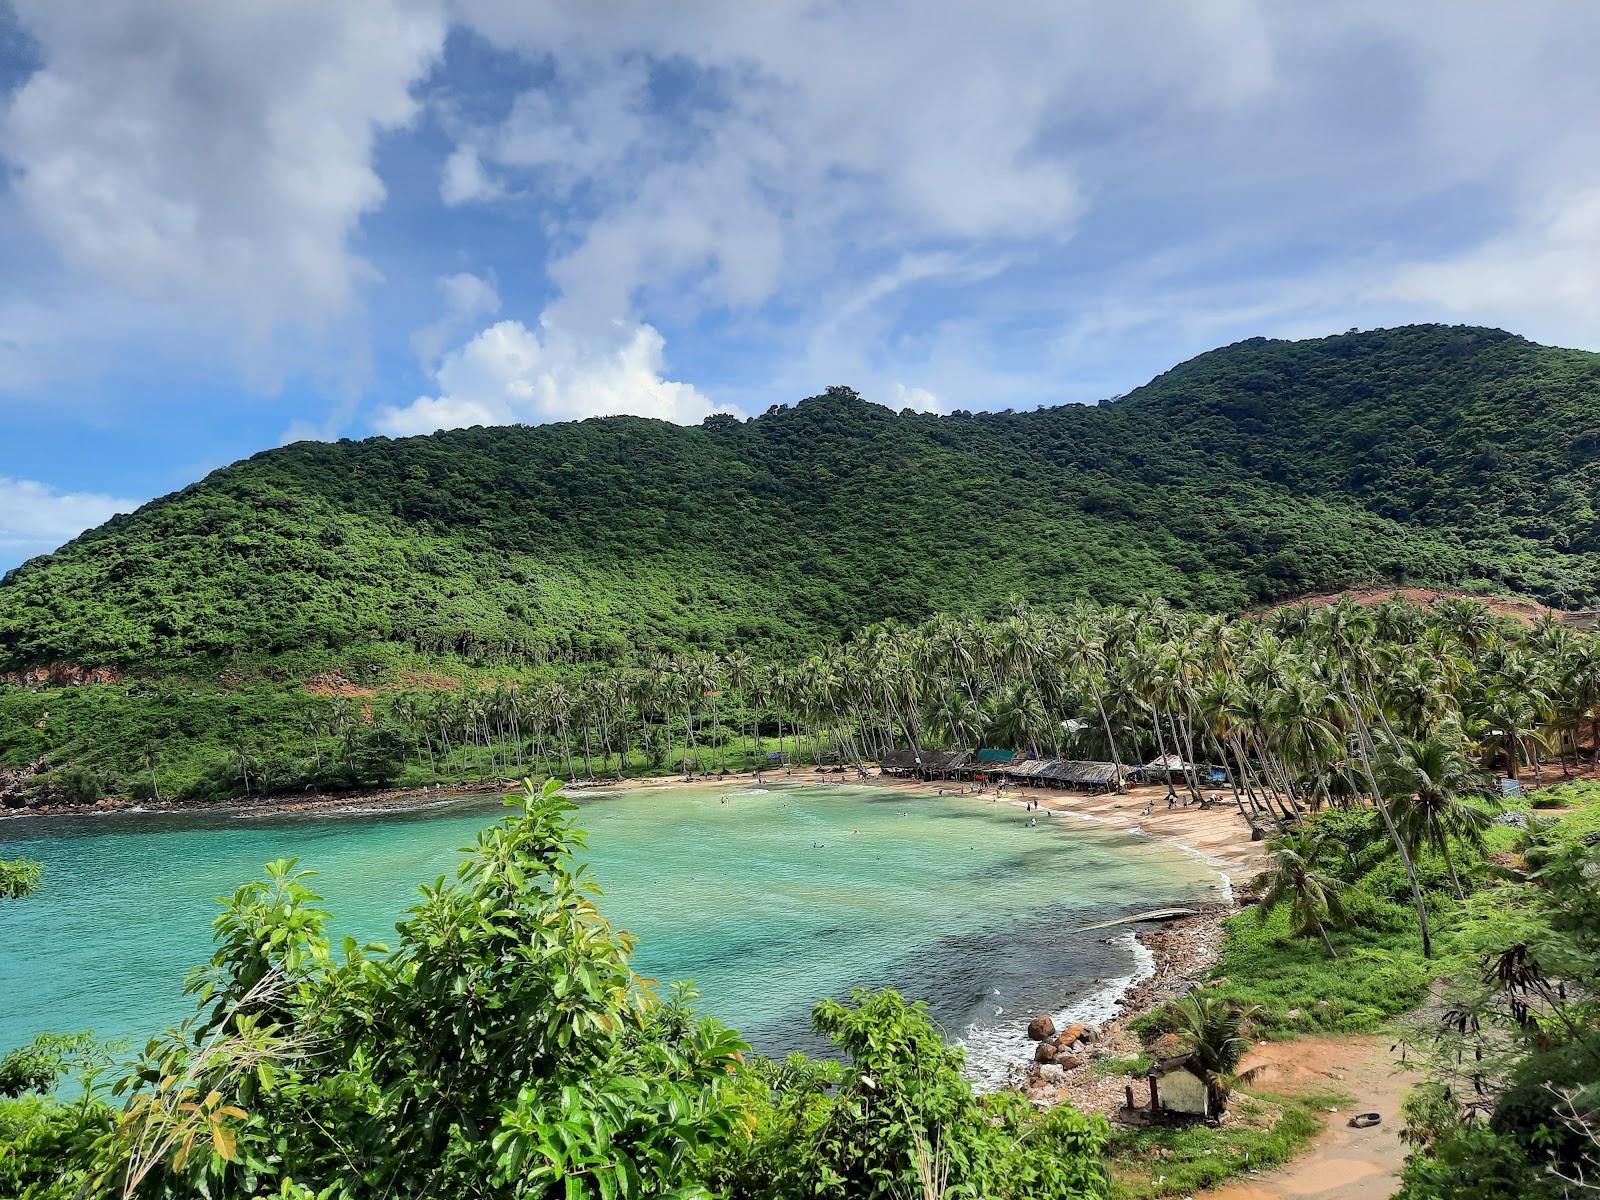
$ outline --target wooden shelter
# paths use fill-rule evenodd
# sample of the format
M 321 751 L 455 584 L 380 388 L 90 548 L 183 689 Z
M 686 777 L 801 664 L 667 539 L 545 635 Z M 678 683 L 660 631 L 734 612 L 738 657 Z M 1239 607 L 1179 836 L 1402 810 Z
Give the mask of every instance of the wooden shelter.
M 1033 759 L 1001 768 L 999 773 L 1020 784 L 1061 787 L 1091 792 L 1109 791 L 1118 787 L 1126 773 L 1114 763 L 1089 760 Z
M 925 750 L 908 749 L 890 751 L 879 759 L 880 769 L 883 773 L 896 776 L 926 779 L 945 779 L 957 776 L 971 761 L 972 755 L 966 750 Z

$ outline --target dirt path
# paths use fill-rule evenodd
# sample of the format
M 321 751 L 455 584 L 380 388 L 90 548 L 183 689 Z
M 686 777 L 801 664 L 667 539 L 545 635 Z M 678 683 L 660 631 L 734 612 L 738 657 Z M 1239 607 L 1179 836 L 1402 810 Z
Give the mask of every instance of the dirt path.
M 1327 1124 L 1304 1153 L 1283 1167 L 1196 1195 L 1196 1200 L 1384 1200 L 1395 1191 L 1406 1150 L 1398 1135 L 1400 1101 L 1406 1089 L 1421 1078 L 1417 1073 L 1397 1066 L 1389 1037 L 1358 1035 L 1341 1037 L 1311 1037 L 1259 1046 L 1243 1066 L 1266 1066 L 1251 1086 L 1291 1093 L 1312 1090 L 1339 1090 L 1353 1095 L 1354 1103 L 1326 1116 Z M 1383 1123 L 1370 1129 L 1351 1129 L 1347 1123 L 1351 1114 L 1369 1111 L 1380 1112 Z

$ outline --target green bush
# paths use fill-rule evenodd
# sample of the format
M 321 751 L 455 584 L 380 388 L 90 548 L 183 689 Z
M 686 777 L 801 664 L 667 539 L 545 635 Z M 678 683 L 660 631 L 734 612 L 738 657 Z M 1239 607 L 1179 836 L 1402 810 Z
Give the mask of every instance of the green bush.
M 855 990 L 848 1005 L 827 999 L 815 1007 L 814 1022 L 846 1056 L 843 1065 L 811 1063 L 796 1055 L 781 1064 L 759 1064 L 740 1081 L 755 1128 L 749 1144 L 723 1153 L 714 1182 L 731 1200 L 894 1200 L 919 1194 L 919 1167 L 948 1172 L 948 1196 L 1013 1200 L 1090 1200 L 1105 1196 L 1108 1182 L 1101 1159 L 1108 1135 L 1105 1121 L 1062 1106 L 1039 1115 L 1020 1093 L 977 1096 L 961 1073 L 964 1051 L 945 1042 L 922 1003 L 907 1003 L 894 991 Z
M 83 1063 L 96 1044 L 90 1033 L 63 1034 L 41 1033 L 25 1046 L 12 1050 L 0 1059 L 0 1097 L 15 1098 L 26 1092 L 44 1092 L 49 1090 L 70 1070 Z

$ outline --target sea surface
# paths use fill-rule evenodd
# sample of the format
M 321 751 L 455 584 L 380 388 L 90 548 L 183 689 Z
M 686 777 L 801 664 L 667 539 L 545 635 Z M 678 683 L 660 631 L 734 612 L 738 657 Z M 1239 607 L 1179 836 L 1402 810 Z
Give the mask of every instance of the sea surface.
M 856 986 L 890 986 L 927 1001 L 948 1035 L 966 1042 L 975 1078 L 996 1083 L 1025 1051 L 1021 1026 L 1036 1012 L 1091 1019 L 1105 1015 L 1128 980 L 1148 970 L 1148 957 L 1126 931 L 1081 932 L 1082 927 L 1135 911 L 1217 897 L 1218 876 L 1203 864 L 1166 844 L 1066 816 L 1036 819 L 1020 807 L 871 786 L 768 784 L 579 793 L 579 824 L 590 832 L 584 859 L 603 890 L 601 912 L 638 936 L 635 969 L 661 982 L 692 979 L 704 1009 L 734 1026 L 763 1053 L 826 1050 L 809 1026 L 813 1003 Z M 349 810 L 296 815 L 148 814 L 28 818 L 0 823 L 0 857 L 27 856 L 45 863 L 42 889 L 24 901 L 0 903 L 0 1054 L 42 1031 L 90 1030 L 138 1042 L 193 1011 L 179 992 L 187 971 L 207 957 L 217 901 L 276 857 L 297 857 L 333 914 L 332 935 L 392 942 L 393 926 L 423 883 L 451 873 L 478 831 L 506 814 L 498 801 L 475 799 L 404 811 Z

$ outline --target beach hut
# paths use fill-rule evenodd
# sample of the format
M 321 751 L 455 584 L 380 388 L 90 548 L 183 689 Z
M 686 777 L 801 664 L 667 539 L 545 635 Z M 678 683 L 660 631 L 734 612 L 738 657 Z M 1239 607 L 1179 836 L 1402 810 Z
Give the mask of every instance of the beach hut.
M 979 750 L 978 754 L 973 754 L 973 766 L 978 766 L 979 770 L 986 771 L 994 771 L 1012 761 L 1016 756 L 1016 750 Z
M 962 778 L 985 780 L 999 777 L 1005 768 L 1017 756 L 1017 752 L 1009 750 L 992 748 L 982 748 L 973 753 L 961 769 Z
M 1169 753 L 1159 756 L 1138 768 L 1136 773 L 1145 783 L 1156 783 L 1180 784 L 1186 782 L 1189 765 L 1179 754 Z
M 912 750 L 894 750 L 882 756 L 879 762 L 880 770 L 886 774 L 902 777 L 915 777 L 925 779 L 941 779 L 954 777 L 965 768 L 971 760 L 970 752 L 962 751 Z
M 973 756 L 967 751 L 959 750 L 950 751 L 926 751 L 922 753 L 919 774 L 923 779 L 945 779 L 958 777 L 971 761 Z
M 919 753 L 914 749 L 897 750 L 886 752 L 881 758 L 879 764 L 881 773 L 899 777 L 910 777 L 916 775 L 919 767 Z
M 1057 760 L 1048 767 L 1042 775 L 1043 779 L 1058 786 L 1089 792 L 1102 792 L 1115 789 L 1121 781 L 1120 769 L 1115 763 L 1091 760 Z
M 995 773 L 1019 783 L 1027 783 L 1037 780 L 1050 764 L 1060 760 L 1040 759 L 1028 759 L 1010 763 L 998 768 Z

